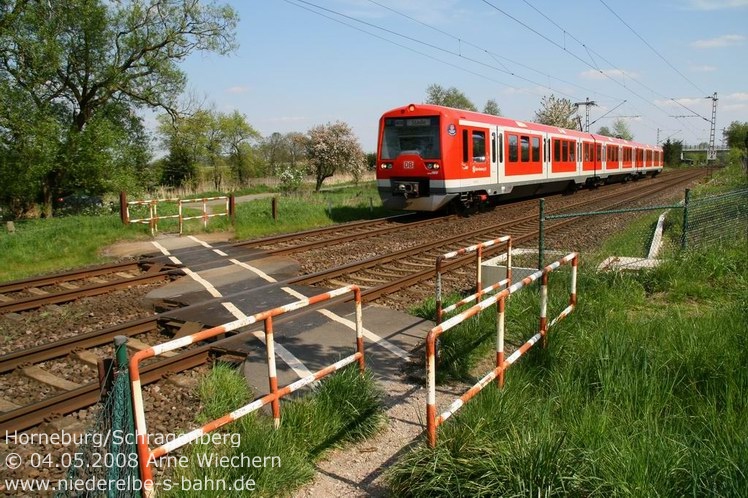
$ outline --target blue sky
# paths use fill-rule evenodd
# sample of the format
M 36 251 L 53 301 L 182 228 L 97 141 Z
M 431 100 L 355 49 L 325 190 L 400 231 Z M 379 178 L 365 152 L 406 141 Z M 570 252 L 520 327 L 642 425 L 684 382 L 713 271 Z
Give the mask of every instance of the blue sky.
M 553 94 L 578 102 L 589 98 L 599 105 L 590 109 L 591 131 L 613 123 L 616 116 L 624 116 L 637 141 L 655 143 L 659 127 L 661 140 L 669 136 L 692 144 L 708 140 L 710 123 L 700 117 L 680 118 L 670 117 L 696 114 L 711 120 L 711 99 L 704 98 L 718 91 L 717 140 L 722 139 L 720 130 L 734 120 L 748 121 L 748 0 L 584 0 L 563 2 L 547 0 L 285 0 L 248 1 L 230 0 L 240 16 L 237 37 L 239 49 L 229 56 L 196 53 L 183 64 L 191 93 L 221 112 L 239 110 L 262 135 L 308 130 L 313 126 L 341 120 L 351 125 L 366 152 L 375 151 L 378 118 L 393 107 L 424 101 L 428 84 L 458 88 L 481 109 L 488 99 L 496 99 L 504 116 L 531 121 L 543 96 Z

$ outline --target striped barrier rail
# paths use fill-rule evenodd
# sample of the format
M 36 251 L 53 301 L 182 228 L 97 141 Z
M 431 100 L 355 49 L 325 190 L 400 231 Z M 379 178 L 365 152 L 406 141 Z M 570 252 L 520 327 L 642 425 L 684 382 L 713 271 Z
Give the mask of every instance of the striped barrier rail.
M 577 300 L 576 287 L 578 259 L 578 253 L 571 253 L 566 256 L 505 289 L 431 329 L 426 338 L 426 355 L 428 386 L 428 392 L 426 412 L 428 443 L 431 448 L 436 446 L 437 427 L 443 423 L 494 379 L 498 380 L 499 387 L 503 387 L 505 370 L 541 339 L 544 347 L 547 343 L 547 331 L 571 313 L 576 306 Z M 468 319 L 480 313 L 494 304 L 497 305 L 496 367 L 450 405 L 448 409 L 437 417 L 436 413 L 436 340 L 443 333 Z M 508 358 L 504 359 L 505 302 L 507 297 L 532 283 L 541 278 L 541 293 L 539 331 Z M 548 324 L 547 317 L 548 285 L 548 274 L 568 262 L 572 264 L 569 305 Z
M 224 216 L 228 217 L 230 213 L 230 196 L 219 196 L 214 197 L 195 199 L 179 200 L 179 233 L 182 234 L 183 230 L 183 224 L 185 220 L 201 219 L 203 222 L 203 227 L 207 228 L 209 218 L 213 217 Z M 195 204 L 197 203 L 201 203 L 202 211 L 200 215 L 196 216 L 183 216 L 183 206 L 186 204 Z M 221 213 L 209 213 L 207 207 L 207 202 L 217 200 L 225 200 L 225 212 Z
M 124 224 L 135 223 L 140 223 L 149 224 L 152 237 L 158 230 L 158 221 L 166 219 L 178 219 L 179 235 L 183 233 L 184 221 L 198 219 L 203 220 L 203 226 L 207 228 L 208 220 L 213 217 L 224 216 L 228 217 L 233 215 L 234 195 L 229 196 L 221 196 L 193 199 L 168 198 L 162 199 L 128 201 L 124 204 L 126 210 L 124 220 Z M 136 219 L 131 219 L 130 214 L 130 206 L 148 206 L 149 211 L 148 217 Z M 158 215 L 158 205 L 161 203 L 173 203 L 177 204 L 178 213 L 173 215 Z M 225 201 L 225 212 L 217 213 L 210 213 L 208 209 L 208 202 L 220 200 Z M 184 216 L 184 205 L 201 203 L 201 214 L 194 216 Z
M 129 368 L 132 387 L 133 406 L 140 473 L 146 498 L 154 496 L 154 484 L 151 464 L 161 457 L 227 424 L 270 404 L 276 429 L 280 426 L 280 398 L 296 391 L 354 362 L 358 362 L 360 371 L 365 370 L 361 291 L 357 285 L 349 285 L 332 291 L 307 298 L 222 325 L 152 347 L 138 352 L 130 359 Z M 140 361 L 156 356 L 259 322 L 264 322 L 264 328 L 268 373 L 269 393 L 260 397 L 228 414 L 180 436 L 152 450 L 149 446 L 139 369 Z M 356 352 L 318 371 L 281 388 L 278 387 L 275 358 L 275 347 L 273 329 L 273 318 L 280 315 L 341 296 L 349 293 L 354 293 L 356 320 Z
M 181 215 L 181 207 L 180 210 L 180 214 L 174 215 L 158 215 L 158 203 L 179 203 L 181 202 L 179 198 L 167 198 L 163 199 L 142 200 L 128 201 L 126 204 L 125 224 L 134 223 L 140 223 L 149 224 L 152 237 L 158 229 L 158 221 L 161 219 L 170 219 L 179 218 Z M 149 210 L 149 215 L 147 218 L 131 219 L 130 214 L 130 206 L 148 206 Z
M 489 293 L 511 284 L 511 253 L 512 249 L 511 236 L 503 236 L 496 239 L 491 240 L 440 255 L 436 259 L 436 302 L 437 324 L 442 323 L 444 314 L 455 310 L 469 303 L 480 299 L 483 294 Z M 477 262 L 476 281 L 476 293 L 464 299 L 445 308 L 442 308 L 443 304 L 442 295 L 442 266 L 444 261 L 450 259 L 472 253 L 476 253 Z M 506 242 L 506 272 L 507 278 L 495 284 L 482 289 L 482 260 L 483 250 Z

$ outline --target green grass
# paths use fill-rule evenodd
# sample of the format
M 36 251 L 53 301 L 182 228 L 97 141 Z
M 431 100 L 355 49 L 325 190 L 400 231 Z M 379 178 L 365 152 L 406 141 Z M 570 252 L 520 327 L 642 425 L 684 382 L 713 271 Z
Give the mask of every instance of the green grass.
M 0 232 L 0 281 L 14 280 L 28 276 L 88 265 L 108 261 L 101 253 L 102 248 L 119 240 L 128 239 L 143 239 L 149 237 L 138 227 L 124 227 L 116 214 L 95 216 L 72 216 L 15 222 L 16 233 Z
M 508 371 L 503 392 L 491 385 L 440 428 L 438 446 L 432 450 L 421 446 L 404 457 L 389 474 L 390 490 L 395 496 L 745 496 L 748 488 L 748 371 L 748 274 L 744 242 L 686 255 L 648 273 L 623 275 L 582 272 L 579 279 L 580 307 L 551 334 L 548 350 L 534 349 Z M 509 302 L 508 311 L 520 302 Z
M 376 185 L 371 182 L 357 186 L 346 187 L 329 191 L 315 192 L 306 190 L 293 195 L 278 195 L 277 200 L 277 221 L 272 218 L 272 202 L 270 198 L 260 199 L 237 205 L 236 238 L 241 239 L 255 238 L 278 233 L 288 233 L 301 230 L 364 219 L 371 219 L 389 216 L 398 213 L 383 208 L 376 189 Z
M 117 213 L 91 216 L 71 216 L 15 222 L 16 232 L 10 235 L 4 229 L 0 231 L 0 282 L 83 266 L 102 263 L 111 259 L 102 255 L 102 250 L 107 246 L 122 240 L 151 240 L 148 224 L 133 224 L 127 227 L 123 226 Z M 383 209 L 374 184 L 370 182 L 356 186 L 343 187 L 329 192 L 316 193 L 307 191 L 291 196 L 278 195 L 278 219 L 273 221 L 270 198 L 237 204 L 236 226 L 232 227 L 227 217 L 211 217 L 205 230 L 201 220 L 184 221 L 184 235 L 235 230 L 235 237 L 240 240 L 358 220 L 386 217 L 397 213 Z M 171 219 L 162 219 L 158 223 L 159 233 L 178 233 L 178 221 Z M 159 204 L 159 215 L 177 214 L 176 204 Z M 131 219 L 149 215 L 146 207 L 131 207 Z M 185 208 L 185 215 L 199 215 L 202 208 L 198 205 Z M 224 207 L 218 206 L 215 211 L 222 212 Z
M 204 482 L 208 479 L 222 479 L 228 484 L 240 479 L 252 479 L 256 485 L 255 491 L 243 493 L 225 492 L 220 496 L 287 496 L 301 485 L 311 480 L 315 473 L 314 463 L 330 449 L 370 437 L 383 426 L 385 418 L 380 405 L 381 394 L 369 373 L 361 377 L 356 364 L 324 379 L 310 395 L 282 402 L 282 421 L 279 430 L 273 429 L 271 417 L 255 412 L 223 428 L 234 444 L 215 446 L 192 444 L 182 453 L 188 457 L 189 465 L 171 477 L 172 481 L 181 483 L 183 479 Z M 244 380 L 235 370 L 220 365 L 212 371 L 201 384 L 199 393 L 204 407 L 198 418 L 202 424 L 225 414 L 247 403 L 252 398 Z M 265 466 L 241 465 L 227 467 L 199 465 L 199 455 L 262 457 Z M 184 491 L 175 486 L 166 496 L 205 496 L 205 493 Z

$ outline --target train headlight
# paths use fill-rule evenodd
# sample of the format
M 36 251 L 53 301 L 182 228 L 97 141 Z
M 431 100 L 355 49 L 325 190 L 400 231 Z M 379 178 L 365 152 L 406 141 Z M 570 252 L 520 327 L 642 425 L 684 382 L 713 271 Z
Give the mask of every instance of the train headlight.
M 437 163 L 426 163 L 426 168 L 430 170 L 436 170 L 440 169 L 440 165 Z
M 392 169 L 393 165 L 392 163 L 381 163 L 380 168 L 384 170 L 391 169 Z

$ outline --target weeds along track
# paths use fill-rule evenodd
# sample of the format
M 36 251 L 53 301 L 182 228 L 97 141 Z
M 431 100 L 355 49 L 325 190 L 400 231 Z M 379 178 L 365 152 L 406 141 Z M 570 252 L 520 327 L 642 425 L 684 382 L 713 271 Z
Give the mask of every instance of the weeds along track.
M 73 301 L 80 298 L 108 293 L 118 289 L 167 280 L 181 273 L 178 265 L 147 260 L 136 262 L 127 262 L 102 265 L 79 270 L 20 280 L 0 284 L 0 314 L 30 310 L 51 304 L 58 304 Z

